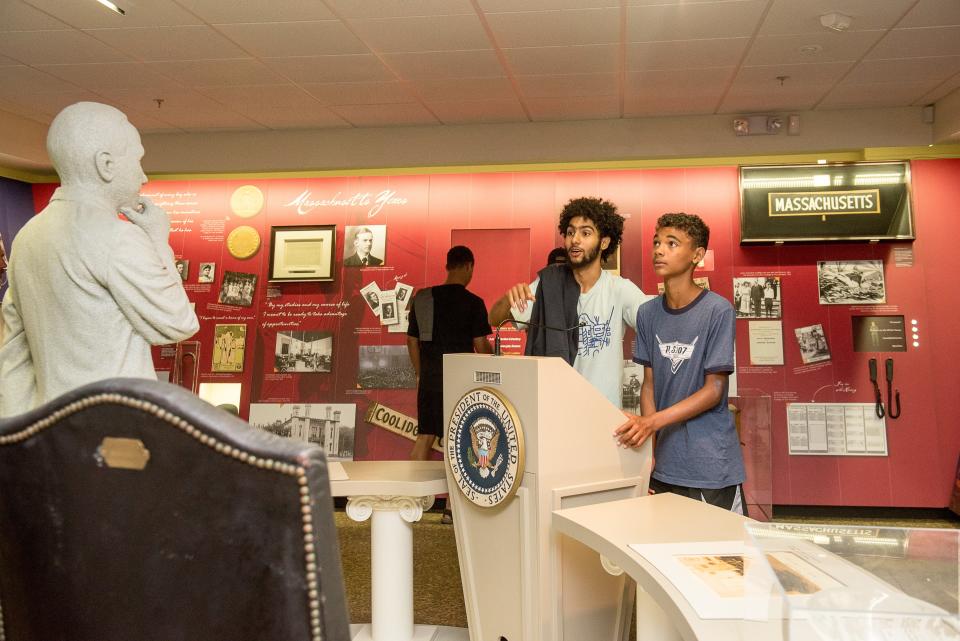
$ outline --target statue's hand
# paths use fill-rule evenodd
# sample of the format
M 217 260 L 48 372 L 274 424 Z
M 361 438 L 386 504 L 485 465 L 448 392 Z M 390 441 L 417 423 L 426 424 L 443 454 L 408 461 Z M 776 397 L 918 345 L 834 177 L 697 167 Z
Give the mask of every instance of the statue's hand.
M 132 223 L 143 229 L 148 236 L 156 242 L 168 243 L 170 228 L 170 221 L 165 211 L 160 207 L 154 204 L 150 197 L 140 196 L 138 208 L 123 207 L 121 211 Z

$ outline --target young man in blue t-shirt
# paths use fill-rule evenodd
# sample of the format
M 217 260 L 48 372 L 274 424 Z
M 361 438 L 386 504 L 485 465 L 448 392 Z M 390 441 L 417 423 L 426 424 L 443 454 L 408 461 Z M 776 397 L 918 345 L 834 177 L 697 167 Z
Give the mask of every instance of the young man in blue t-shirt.
M 614 435 L 621 446 L 636 447 L 655 434 L 655 464 L 650 484 L 652 493 L 673 492 L 746 515 L 741 486 L 746 476 L 733 418 L 727 407 L 727 378 L 734 370 L 735 311 L 727 300 L 696 285 L 693 279 L 694 268 L 704 257 L 709 238 L 709 229 L 698 216 L 678 213 L 662 215 L 657 222 L 653 245 L 654 272 L 664 280 L 664 294 L 643 304 L 637 312 L 637 336 L 634 361 L 645 366 L 640 395 L 641 417 L 616 429 Z

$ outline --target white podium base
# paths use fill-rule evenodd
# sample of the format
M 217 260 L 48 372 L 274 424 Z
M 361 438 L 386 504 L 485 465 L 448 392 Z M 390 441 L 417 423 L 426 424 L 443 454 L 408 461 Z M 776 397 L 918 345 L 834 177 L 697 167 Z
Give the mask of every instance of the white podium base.
M 414 634 L 410 641 L 469 641 L 469 634 L 468 629 L 443 626 L 415 625 Z M 372 641 L 372 626 L 368 624 L 351 624 L 350 631 L 352 641 Z

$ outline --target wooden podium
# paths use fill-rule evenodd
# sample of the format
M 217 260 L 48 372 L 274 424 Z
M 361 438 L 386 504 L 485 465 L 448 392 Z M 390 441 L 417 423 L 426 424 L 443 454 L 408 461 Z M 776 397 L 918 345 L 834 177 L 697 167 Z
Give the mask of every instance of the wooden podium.
M 554 510 L 646 495 L 652 459 L 650 441 L 638 450 L 619 448 L 611 433 L 625 420 L 622 413 L 561 358 L 452 354 L 444 356 L 444 388 L 445 446 L 451 442 L 450 423 L 455 411 L 462 412 L 464 396 L 475 390 L 490 390 L 511 406 L 523 440 L 519 486 L 515 494 L 492 507 L 483 507 L 465 497 L 447 459 L 445 467 L 453 515 L 471 641 L 533 641 L 626 640 L 629 630 L 634 585 L 604 570 L 597 553 L 550 528 Z

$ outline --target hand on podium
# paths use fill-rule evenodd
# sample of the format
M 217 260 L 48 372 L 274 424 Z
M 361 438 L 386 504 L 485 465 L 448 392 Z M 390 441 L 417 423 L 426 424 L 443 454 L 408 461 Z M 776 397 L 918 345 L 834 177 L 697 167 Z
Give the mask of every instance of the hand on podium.
M 640 446 L 657 431 L 652 417 L 645 417 L 625 412 L 623 413 L 628 420 L 615 429 L 613 435 L 617 442 L 618 446 L 626 448 L 636 448 Z

